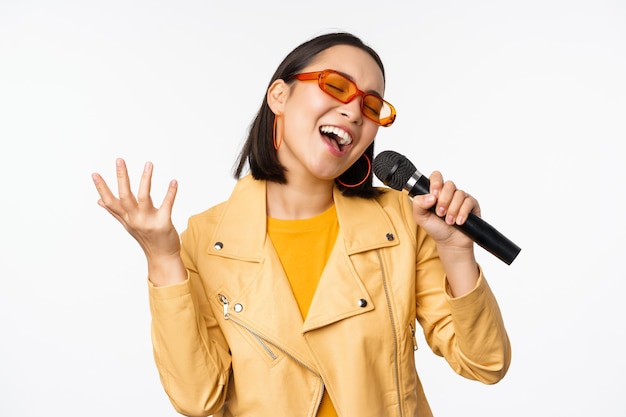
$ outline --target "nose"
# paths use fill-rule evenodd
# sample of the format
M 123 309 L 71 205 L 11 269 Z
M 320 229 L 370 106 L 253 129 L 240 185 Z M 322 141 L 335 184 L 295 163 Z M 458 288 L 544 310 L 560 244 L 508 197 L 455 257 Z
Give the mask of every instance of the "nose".
M 362 124 L 363 120 L 363 116 L 361 110 L 363 97 L 360 95 L 356 95 L 352 100 L 347 103 L 343 104 L 341 108 L 341 114 L 347 118 L 351 123 Z

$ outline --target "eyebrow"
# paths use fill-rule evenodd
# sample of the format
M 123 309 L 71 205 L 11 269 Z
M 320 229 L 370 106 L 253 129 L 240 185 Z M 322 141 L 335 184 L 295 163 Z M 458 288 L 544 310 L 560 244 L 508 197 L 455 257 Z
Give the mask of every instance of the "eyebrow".
M 351 81 L 356 85 L 356 82 L 353 77 L 348 74 L 341 71 L 335 70 L 335 71 L 339 73 Z M 372 94 L 377 96 L 382 99 L 383 96 L 378 91 L 374 90 L 369 90 L 367 91 L 363 91 L 367 94 Z M 357 84 L 357 88 L 359 88 L 358 86 Z

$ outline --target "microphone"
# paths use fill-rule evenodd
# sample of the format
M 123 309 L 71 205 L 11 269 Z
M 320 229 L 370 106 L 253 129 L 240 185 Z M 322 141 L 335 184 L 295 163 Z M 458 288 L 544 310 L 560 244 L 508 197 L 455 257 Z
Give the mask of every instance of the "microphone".
M 387 150 L 380 153 L 373 160 L 373 170 L 377 178 L 389 187 L 398 190 L 407 190 L 410 197 L 430 193 L 430 182 L 428 178 L 420 173 L 406 157 L 396 152 Z M 453 225 L 468 236 L 476 243 L 507 264 L 510 265 L 522 249 L 515 244 L 482 219 L 471 212 L 466 221 L 461 225 Z M 434 205 L 430 211 L 435 212 Z

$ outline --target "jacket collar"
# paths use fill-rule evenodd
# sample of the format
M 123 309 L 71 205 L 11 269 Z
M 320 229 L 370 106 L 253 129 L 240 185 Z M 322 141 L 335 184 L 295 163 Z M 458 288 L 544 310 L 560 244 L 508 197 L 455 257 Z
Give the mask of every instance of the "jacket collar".
M 266 182 L 262 180 L 255 180 L 248 174 L 237 183 L 226 205 L 221 222 L 216 229 L 213 242 L 221 242 L 219 247 L 209 247 L 209 253 L 241 260 L 261 262 L 264 256 L 267 225 L 266 198 Z M 346 197 L 335 187 L 333 196 L 346 251 L 350 255 L 377 248 L 397 245 L 397 234 L 391 221 L 376 199 L 365 199 L 357 197 Z M 222 242 L 225 237 L 230 241 Z

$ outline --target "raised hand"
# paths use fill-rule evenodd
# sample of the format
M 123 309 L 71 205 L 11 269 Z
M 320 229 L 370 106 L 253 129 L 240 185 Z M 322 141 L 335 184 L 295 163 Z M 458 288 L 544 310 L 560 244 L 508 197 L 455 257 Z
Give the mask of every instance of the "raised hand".
M 137 197 L 131 191 L 127 168 L 124 160 L 119 157 L 116 161 L 116 171 L 119 199 L 114 195 L 102 177 L 96 173 L 92 174 L 93 181 L 100 196 L 98 204 L 104 208 L 123 225 L 126 230 L 134 237 L 144 251 L 147 260 L 150 279 L 155 285 L 165 285 L 181 281 L 186 278 L 186 273 L 180 258 L 180 239 L 171 219 L 172 210 L 177 190 L 177 182 L 172 179 L 160 208 L 155 208 L 150 194 L 153 166 L 150 162 L 146 163 L 140 181 Z

